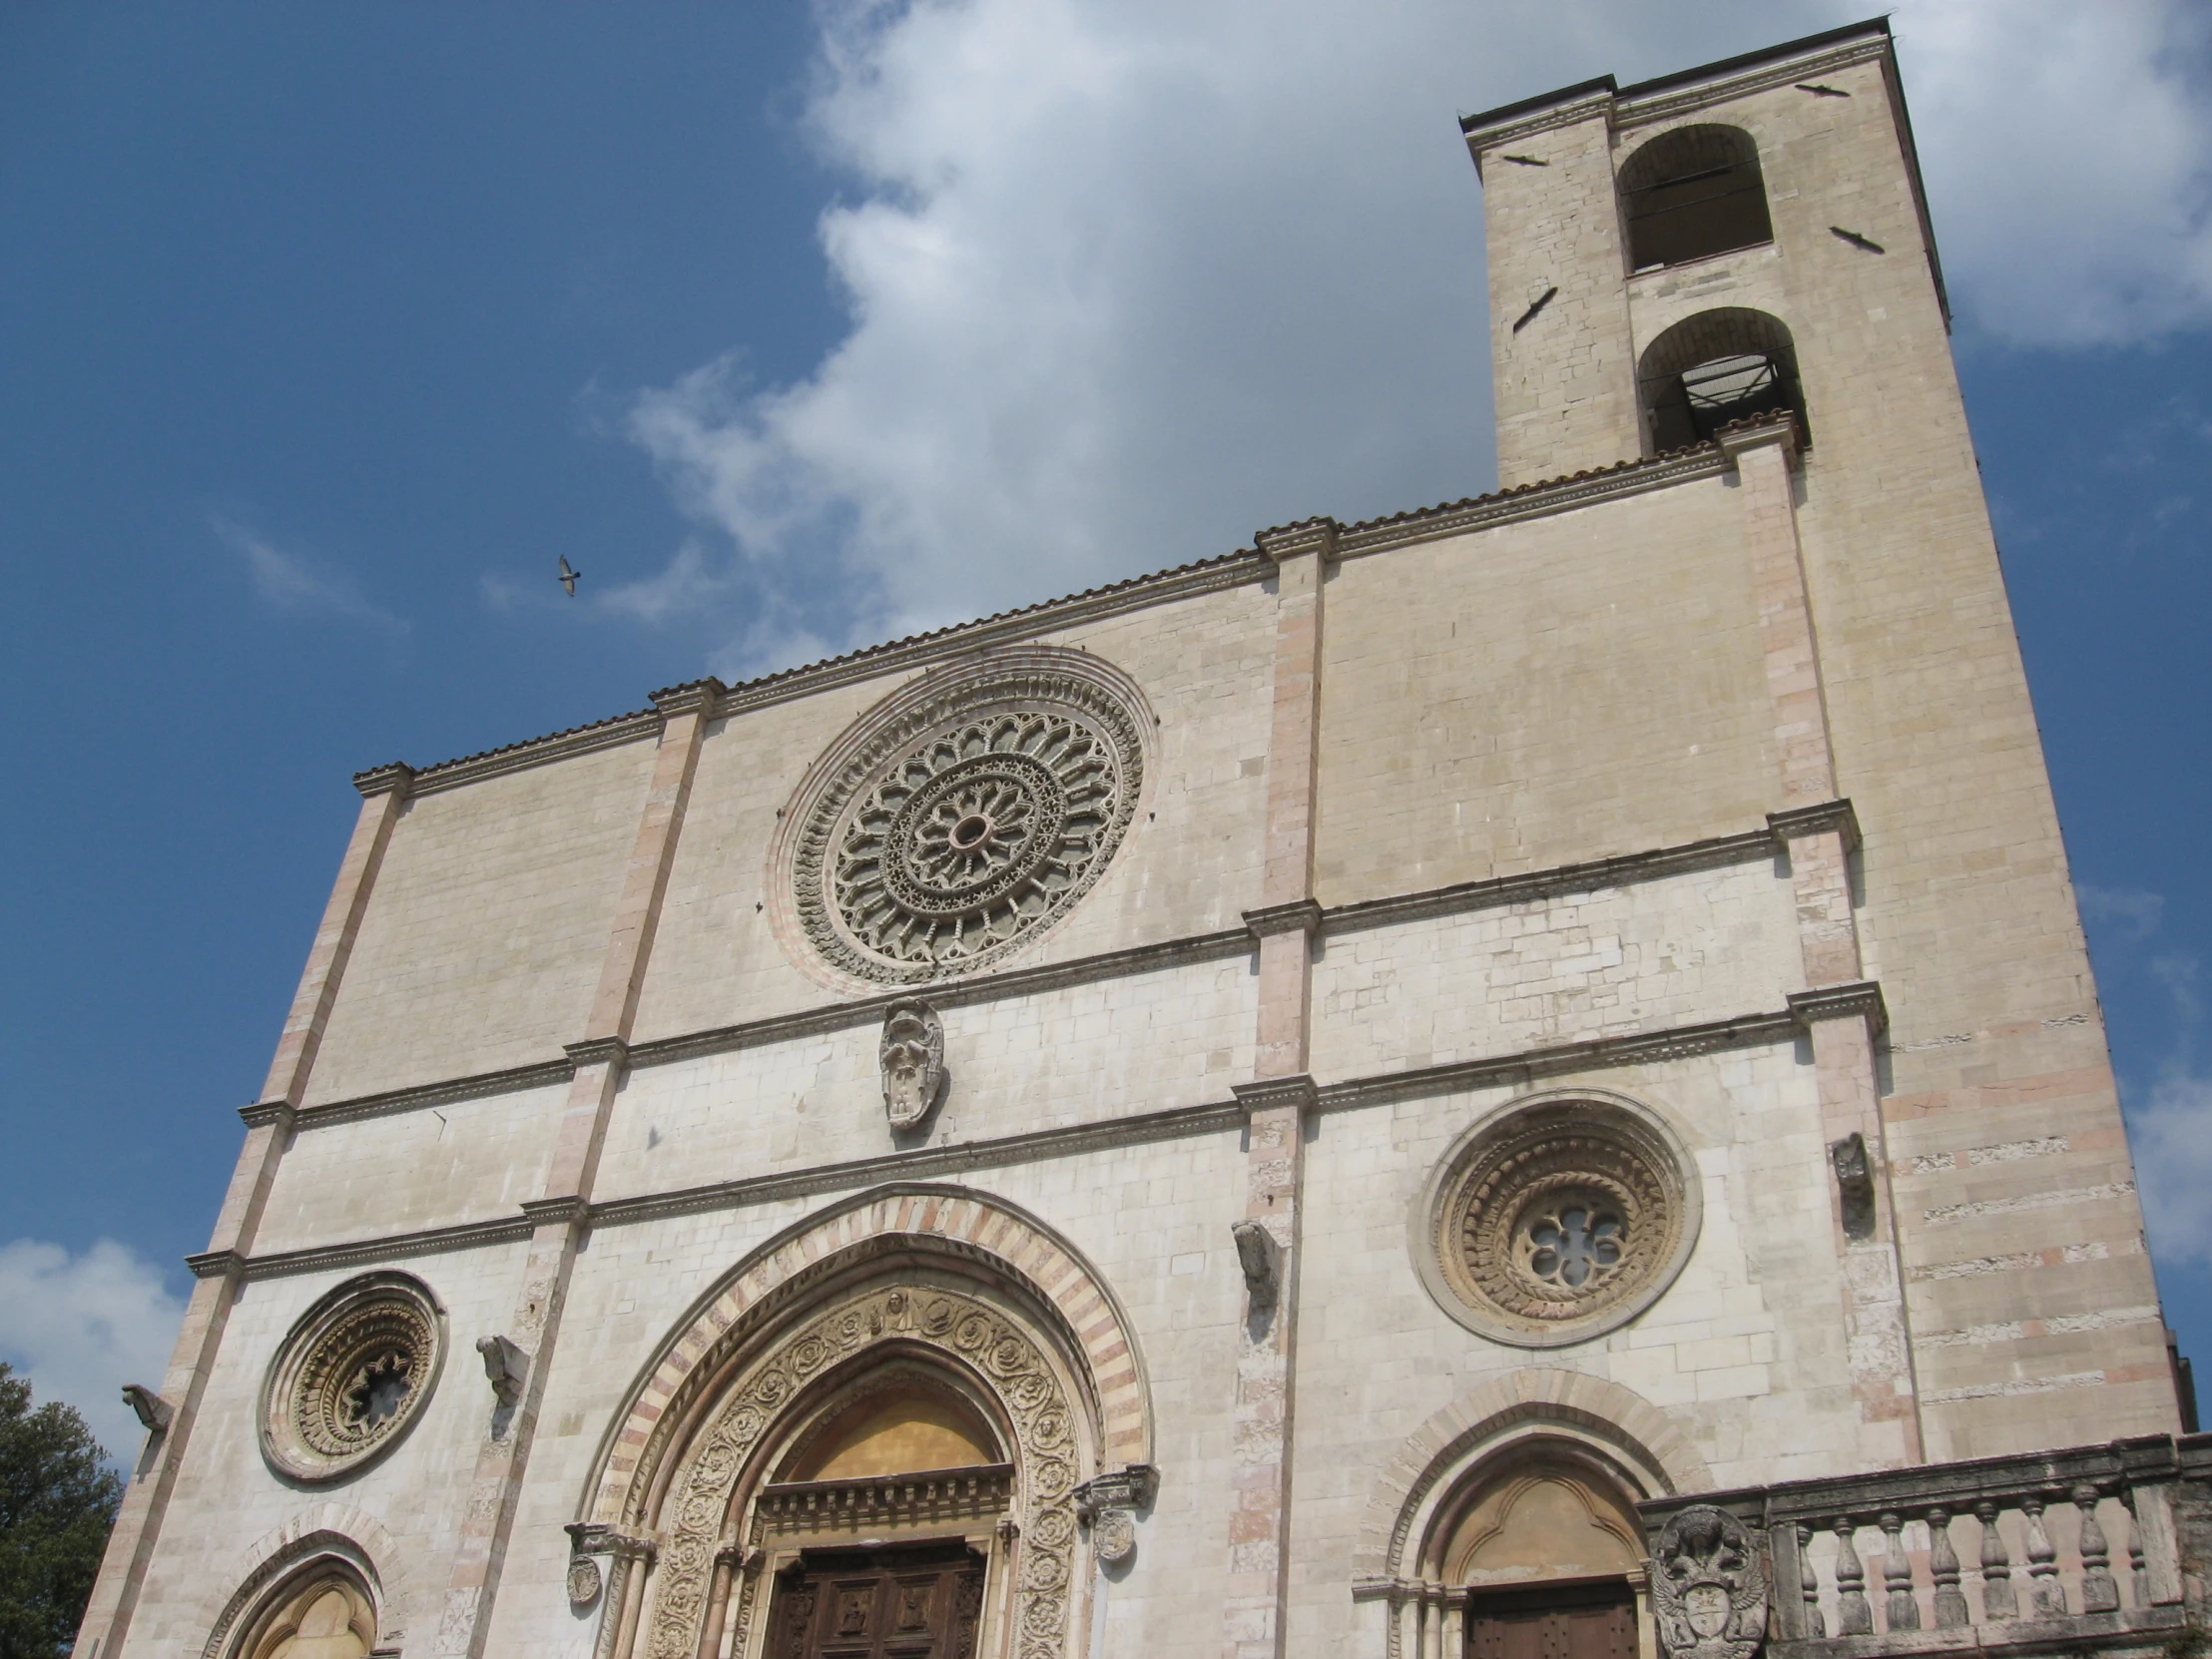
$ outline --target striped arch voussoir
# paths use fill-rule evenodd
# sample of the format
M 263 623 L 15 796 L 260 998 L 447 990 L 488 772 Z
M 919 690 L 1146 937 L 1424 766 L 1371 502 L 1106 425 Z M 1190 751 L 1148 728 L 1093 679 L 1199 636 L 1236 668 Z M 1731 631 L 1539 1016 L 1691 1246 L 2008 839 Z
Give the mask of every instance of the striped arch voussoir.
M 1035 1218 L 1002 1200 L 959 1186 L 916 1183 L 879 1187 L 803 1221 L 760 1248 L 693 1308 L 636 1388 L 606 1445 L 586 1509 L 590 1519 L 618 1525 L 644 1460 L 658 1456 L 654 1431 L 671 1409 L 689 1405 L 687 1386 L 720 1360 L 725 1334 L 749 1324 L 778 1293 L 837 1258 L 903 1243 L 923 1252 L 982 1259 L 1030 1288 L 1040 1303 L 1059 1317 L 1097 1406 L 1103 1467 L 1152 1461 L 1149 1388 L 1128 1322 L 1102 1279 L 1071 1245 Z
M 245 1620 L 274 1586 L 316 1559 L 343 1561 L 362 1576 L 375 1607 L 378 1625 L 376 1654 L 397 1653 L 405 1642 L 407 1618 L 416 1603 L 400 1552 L 390 1533 L 376 1517 L 349 1505 L 326 1501 L 301 1510 L 245 1550 L 227 1578 L 211 1585 L 197 1626 L 208 1633 L 201 1653 L 209 1659 L 221 1654 Z
M 1633 1391 L 1609 1381 L 1562 1369 L 1529 1368 L 1489 1380 L 1431 1417 L 1406 1438 L 1379 1478 L 1364 1517 L 1354 1562 L 1355 1580 L 1388 1578 L 1400 1570 L 1414 1518 L 1438 1484 L 1456 1475 L 1470 1454 L 1526 1425 L 1550 1423 L 1607 1440 L 1630 1461 L 1645 1465 L 1666 1491 L 1677 1493 L 1712 1489 L 1714 1479 L 1703 1457 L 1675 1420 Z

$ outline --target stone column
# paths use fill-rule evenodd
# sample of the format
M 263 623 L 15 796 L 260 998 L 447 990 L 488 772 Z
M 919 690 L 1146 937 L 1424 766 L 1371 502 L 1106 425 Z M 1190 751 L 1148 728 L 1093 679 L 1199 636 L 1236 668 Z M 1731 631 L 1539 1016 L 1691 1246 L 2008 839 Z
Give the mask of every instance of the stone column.
M 1248 1302 L 1234 1401 L 1234 1488 L 1230 1518 L 1230 1580 L 1225 1601 L 1225 1651 L 1229 1659 L 1280 1659 L 1287 1583 L 1304 1123 L 1314 1100 L 1314 1084 L 1307 1072 L 1312 940 L 1321 915 L 1312 893 L 1324 585 L 1339 526 L 1320 518 L 1260 534 L 1257 544 L 1275 564 L 1277 608 L 1262 904 L 1246 916 L 1259 956 L 1255 1081 L 1235 1091 L 1247 1110 L 1248 1184 L 1244 1219 L 1263 1228 L 1276 1249 L 1271 1308 L 1257 1293 Z
M 90 1659 L 120 1652 L 239 1286 L 242 1265 L 252 1246 L 315 1058 L 378 869 L 408 795 L 412 771 L 396 764 L 355 777 L 363 803 L 272 1063 L 260 1102 L 242 1111 L 249 1131 L 206 1253 L 190 1259 L 197 1280 L 160 1392 L 174 1409 L 168 1426 L 150 1436 L 128 1485 L 77 1640 L 76 1651 Z
M 628 1041 L 704 734 L 724 688 L 712 679 L 654 695 L 664 721 L 654 768 L 584 1039 L 566 1046 L 573 1077 L 542 1196 L 522 1208 L 533 1225 L 523 1282 L 505 1335 L 529 1357 L 527 1375 L 505 1434 L 481 1439 L 471 1490 L 432 1649 L 446 1659 L 481 1659 L 576 1255 L 588 1227 L 591 1195 L 613 1100 L 628 1069 Z

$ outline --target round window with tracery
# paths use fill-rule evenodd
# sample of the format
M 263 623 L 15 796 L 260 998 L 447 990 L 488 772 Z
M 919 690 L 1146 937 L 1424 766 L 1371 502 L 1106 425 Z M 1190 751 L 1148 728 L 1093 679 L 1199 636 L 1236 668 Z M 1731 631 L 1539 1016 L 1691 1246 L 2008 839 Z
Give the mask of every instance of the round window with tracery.
M 928 677 L 871 712 L 812 773 L 786 817 L 772 888 L 779 898 L 779 923 L 802 936 L 808 953 L 840 974 L 874 984 L 915 984 L 979 969 L 1025 945 L 1067 911 L 1101 875 L 1132 823 L 1143 781 L 1145 728 L 1132 687 L 1085 655 L 1031 647 Z
M 342 1285 L 311 1308 L 287 1337 L 265 1382 L 261 1425 L 264 1450 L 273 1463 L 297 1479 L 325 1481 L 353 1471 L 387 1448 L 417 1416 L 435 1381 L 443 1350 L 443 1315 L 425 1286 L 403 1274 L 377 1274 Z
M 1686 1157 L 1669 1127 L 1648 1109 L 1619 1097 L 1580 1093 L 1523 1103 L 1475 1127 L 1440 1165 L 1417 1217 L 1416 1259 L 1430 1291 L 1455 1320 L 1497 1340 L 1528 1347 L 1561 1346 L 1590 1339 L 1635 1317 L 1673 1281 L 1695 1240 L 1698 1212 L 1695 1184 L 1685 1177 Z

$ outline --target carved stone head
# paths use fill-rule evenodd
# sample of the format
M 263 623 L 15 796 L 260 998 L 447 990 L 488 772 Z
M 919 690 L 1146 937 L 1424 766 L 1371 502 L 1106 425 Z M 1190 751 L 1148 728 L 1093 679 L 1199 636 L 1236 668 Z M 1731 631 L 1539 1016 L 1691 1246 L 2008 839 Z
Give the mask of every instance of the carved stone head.
M 948 1077 L 943 1062 L 942 1026 L 934 1010 L 921 1000 L 901 1000 L 887 1008 L 879 1049 L 885 1108 L 891 1126 L 898 1131 L 913 1128 L 926 1117 L 941 1095 Z

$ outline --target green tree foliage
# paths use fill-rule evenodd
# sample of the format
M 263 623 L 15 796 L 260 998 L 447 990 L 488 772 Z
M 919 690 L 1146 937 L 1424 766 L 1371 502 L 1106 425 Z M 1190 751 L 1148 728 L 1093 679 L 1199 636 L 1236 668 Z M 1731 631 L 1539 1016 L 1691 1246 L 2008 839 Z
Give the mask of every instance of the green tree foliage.
M 31 1386 L 0 1362 L 0 1659 L 55 1659 L 70 1652 L 125 1485 L 121 1477 L 104 1465 L 104 1454 L 80 1413 L 57 1400 L 33 1408 Z

